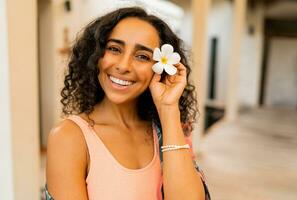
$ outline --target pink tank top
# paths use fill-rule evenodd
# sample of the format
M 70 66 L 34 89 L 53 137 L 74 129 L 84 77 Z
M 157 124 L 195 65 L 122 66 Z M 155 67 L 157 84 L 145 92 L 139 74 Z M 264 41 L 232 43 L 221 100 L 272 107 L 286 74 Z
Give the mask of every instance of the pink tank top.
M 68 118 L 78 125 L 81 129 L 87 145 L 90 157 L 90 168 L 86 180 L 89 200 L 97 200 L 101 199 L 108 200 L 152 200 L 161 200 L 162 198 L 161 190 L 162 184 L 162 178 L 159 154 L 159 146 L 156 132 L 153 128 L 154 146 L 154 156 L 151 162 L 146 167 L 139 169 L 129 169 L 121 165 L 113 156 L 95 132 L 84 119 L 78 116 L 73 115 Z

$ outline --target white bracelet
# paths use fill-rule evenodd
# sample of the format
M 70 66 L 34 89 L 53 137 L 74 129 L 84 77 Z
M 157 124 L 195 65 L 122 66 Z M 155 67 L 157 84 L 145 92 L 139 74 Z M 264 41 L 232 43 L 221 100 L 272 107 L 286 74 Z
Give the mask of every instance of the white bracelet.
M 161 149 L 172 148 L 179 147 L 190 148 L 189 145 L 190 144 L 186 144 L 184 145 L 167 145 L 161 146 Z
M 162 152 L 175 150 L 182 149 L 188 149 L 190 148 L 189 144 L 184 144 L 186 145 L 169 145 L 161 146 L 161 150 Z

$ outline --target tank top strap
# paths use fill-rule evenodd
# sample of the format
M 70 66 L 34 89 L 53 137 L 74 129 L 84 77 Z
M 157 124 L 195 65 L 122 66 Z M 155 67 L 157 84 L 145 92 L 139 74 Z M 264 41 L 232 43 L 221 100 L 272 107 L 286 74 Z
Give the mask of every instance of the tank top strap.
M 80 128 L 85 140 L 90 156 L 91 156 L 92 152 L 92 148 L 94 141 L 94 136 L 92 132 L 91 128 L 87 121 L 80 117 L 81 116 L 74 115 L 70 115 L 70 116 L 65 119 L 67 119 L 72 121 Z

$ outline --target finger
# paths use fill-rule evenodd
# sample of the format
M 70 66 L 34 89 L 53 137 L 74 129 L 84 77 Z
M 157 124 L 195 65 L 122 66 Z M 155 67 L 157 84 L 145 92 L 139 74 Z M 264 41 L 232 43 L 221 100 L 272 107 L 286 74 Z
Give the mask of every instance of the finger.
M 167 78 L 170 83 L 174 83 L 176 79 L 176 75 L 171 75 L 173 76 L 167 76 Z
M 177 68 L 178 72 L 178 74 L 182 76 L 186 76 L 187 72 L 187 68 L 180 62 L 176 64 L 175 67 Z
M 152 78 L 151 83 L 160 82 L 161 78 L 161 75 L 156 73 L 155 73 Z

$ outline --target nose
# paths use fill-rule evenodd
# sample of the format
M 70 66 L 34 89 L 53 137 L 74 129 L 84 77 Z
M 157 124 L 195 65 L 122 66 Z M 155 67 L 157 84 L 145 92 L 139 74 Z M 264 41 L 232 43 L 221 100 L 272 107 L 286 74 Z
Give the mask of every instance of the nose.
M 132 67 L 131 56 L 128 54 L 123 54 L 123 57 L 122 55 L 116 67 L 117 71 L 120 73 L 126 73 L 131 71 Z

